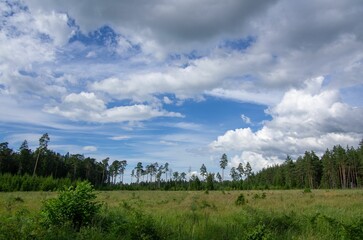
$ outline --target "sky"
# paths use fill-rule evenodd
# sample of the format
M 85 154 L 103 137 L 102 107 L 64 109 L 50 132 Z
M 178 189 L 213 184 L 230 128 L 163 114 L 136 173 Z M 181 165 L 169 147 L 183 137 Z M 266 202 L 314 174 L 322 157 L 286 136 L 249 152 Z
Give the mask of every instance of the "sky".
M 226 153 L 229 160 L 228 169 L 241 163 L 250 163 L 254 171 L 283 162 L 288 154 L 294 159 L 308 151 L 312 150 L 319 154 L 337 144 L 356 147 L 363 137 L 363 2 L 359 0 L 313 0 L 301 1 L 277 0 L 266 1 L 214 0 L 158 0 L 154 1 L 84 0 L 46 0 L 8 1 L 0 0 L 0 142 L 7 142 L 16 151 L 26 138 L 33 150 L 38 146 L 41 135 L 48 132 L 50 139 L 49 148 L 60 153 L 78 153 L 101 160 L 109 156 L 111 160 L 128 160 L 126 177 L 139 161 L 145 164 L 168 162 L 173 171 L 197 173 L 204 162 L 208 171 L 218 172 L 221 154 Z

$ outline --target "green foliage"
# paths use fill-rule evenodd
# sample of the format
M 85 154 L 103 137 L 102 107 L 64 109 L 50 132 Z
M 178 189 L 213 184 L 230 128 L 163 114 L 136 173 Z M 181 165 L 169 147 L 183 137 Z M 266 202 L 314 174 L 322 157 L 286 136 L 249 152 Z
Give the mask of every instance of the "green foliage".
M 246 204 L 246 200 L 244 195 L 245 194 L 241 193 L 236 200 L 235 203 L 238 207 L 240 205 L 244 205 Z
M 102 240 L 125 239 L 251 239 L 363 239 L 363 219 L 361 213 L 363 206 L 363 190 L 318 190 L 314 191 L 314 202 L 306 203 L 312 194 L 302 194 L 301 190 L 266 191 L 268 201 L 250 201 L 250 197 L 255 199 L 256 193 L 261 199 L 264 192 L 258 191 L 244 191 L 245 201 L 249 200 L 248 205 L 240 207 L 233 204 L 241 192 L 229 191 L 224 193 L 212 191 L 207 195 L 202 192 L 192 192 L 136 191 L 100 192 L 97 196 L 100 201 L 106 201 L 109 205 L 103 204 L 89 223 L 75 228 L 69 220 L 64 224 L 44 224 L 44 219 L 35 207 L 40 200 L 55 195 L 55 193 L 0 193 L 0 239 L 75 239 L 98 239 Z
M 69 178 L 60 178 L 56 179 L 51 176 L 46 177 L 38 176 L 31 176 L 27 174 L 23 175 L 12 175 L 8 173 L 4 174 L 0 174 L 0 191 L 6 192 L 17 191 L 55 191 L 61 189 L 65 186 L 69 186 L 73 184 Z
M 311 193 L 312 192 L 310 188 L 305 188 L 303 191 L 303 193 Z
M 253 228 L 252 232 L 251 232 L 248 234 L 246 239 L 249 240 L 260 240 L 269 239 L 269 235 L 267 230 L 266 229 L 265 225 L 261 224 L 260 224 Z
M 94 190 L 90 183 L 86 182 L 79 182 L 76 187 L 72 186 L 65 190 L 59 192 L 59 197 L 45 201 L 42 211 L 44 222 L 48 225 L 59 225 L 70 224 L 76 229 L 80 229 L 80 227 L 86 225 L 90 224 L 92 220 L 99 210 L 100 204 L 94 201 L 96 197 Z
M 265 199 L 266 197 L 266 193 L 264 192 L 261 194 L 255 193 L 253 197 L 251 198 L 256 199 Z
M 230 170 L 231 180 L 224 180 L 224 172 L 228 164 L 227 154 L 223 154 L 219 162 L 222 170 L 222 176 L 218 173 L 207 172 L 207 166 L 202 164 L 200 171 L 202 180 L 195 176 L 187 180 L 186 173 L 169 172 L 169 164 L 161 165 L 157 163 L 148 164 L 145 169 L 142 162 L 137 163 L 136 167 L 132 170 L 131 183 L 126 185 L 123 180 L 127 164 L 126 160 L 115 160 L 110 163 L 109 157 L 99 162 L 95 158 L 86 157 L 81 154 L 60 154 L 48 149 L 49 135 L 45 133 L 39 140 L 39 147 L 34 151 L 30 150 L 26 139 L 17 151 L 12 150 L 7 142 L 0 143 L 0 191 L 53 191 L 59 189 L 64 185 L 68 186 L 78 180 L 91 182 L 98 190 L 187 190 L 218 190 L 225 189 L 236 190 L 267 189 L 301 189 L 308 188 L 312 189 L 323 188 L 361 188 L 363 183 L 363 140 L 357 148 L 349 147 L 344 148 L 340 145 L 334 146 L 332 150 L 327 149 L 321 159 L 312 151 L 307 151 L 295 160 L 288 156 L 283 164 L 270 166 L 256 173 L 252 172 L 252 166 L 247 162 L 244 167 L 241 162 L 237 168 L 233 166 Z M 117 181 L 121 176 L 121 182 Z M 214 175 L 218 181 L 214 180 Z

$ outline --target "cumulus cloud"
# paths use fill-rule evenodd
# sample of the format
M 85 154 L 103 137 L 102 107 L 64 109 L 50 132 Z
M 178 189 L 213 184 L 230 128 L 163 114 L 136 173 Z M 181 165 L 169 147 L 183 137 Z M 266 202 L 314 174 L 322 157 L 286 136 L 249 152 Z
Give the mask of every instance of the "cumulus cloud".
M 53 41 L 56 46 L 58 46 L 66 44 L 71 36 L 74 34 L 74 30 L 68 25 L 68 18 L 67 14 L 63 13 L 58 13 L 54 11 L 48 12 L 50 13 L 38 11 L 33 14 L 34 20 L 35 25 L 38 31 L 48 35 Z
M 361 120 L 363 116 L 363 108 L 354 108 L 341 102 L 338 91 L 326 89 L 322 88 L 323 78 L 321 77 L 306 81 L 304 89 L 292 89 L 285 93 L 280 103 L 270 108 L 266 111 L 272 116 L 272 121 L 266 121 L 261 129 L 255 132 L 248 128 L 241 128 L 227 131 L 224 135 L 220 136 L 209 145 L 215 151 L 228 151 L 243 152 L 235 157 L 239 161 L 246 162 L 249 158 L 254 159 L 260 169 L 268 163 L 271 164 L 283 159 L 288 155 L 296 156 L 302 154 L 307 150 L 313 150 L 319 153 L 323 152 L 326 148 L 338 144 L 354 146 L 358 144 L 363 134 L 363 124 Z
M 123 99 L 132 99 L 136 101 L 143 101 L 152 98 L 152 95 L 164 93 L 174 93 L 179 98 L 183 99 L 193 97 L 202 93 L 204 89 L 210 89 L 218 85 L 222 76 L 226 74 L 227 70 L 216 66 L 223 65 L 227 67 L 227 63 L 223 62 L 219 59 L 212 60 L 210 59 L 201 59 L 194 62 L 195 66 L 190 66 L 186 68 L 169 68 L 164 71 L 143 73 L 130 75 L 127 79 L 123 79 L 115 77 L 108 78 L 91 84 L 90 89 L 96 91 L 101 91 L 107 93 L 116 98 Z
M 106 104 L 103 100 L 98 98 L 94 93 L 82 92 L 78 94 L 72 93 L 68 95 L 63 99 L 62 103 L 57 106 L 49 106 L 44 109 L 47 113 L 57 114 L 73 120 L 94 122 L 103 123 L 134 121 L 141 121 L 159 117 L 184 117 L 180 113 L 170 112 L 147 105 L 139 104 L 127 106 L 122 106 L 107 108 Z

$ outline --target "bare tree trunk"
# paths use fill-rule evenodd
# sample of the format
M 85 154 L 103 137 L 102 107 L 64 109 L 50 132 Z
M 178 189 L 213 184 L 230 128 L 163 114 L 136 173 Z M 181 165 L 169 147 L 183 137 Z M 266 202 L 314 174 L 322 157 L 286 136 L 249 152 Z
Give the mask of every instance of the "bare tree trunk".
M 33 172 L 33 176 L 37 175 L 36 174 L 36 171 L 39 159 L 40 155 L 40 152 L 42 151 L 39 150 L 36 161 Z

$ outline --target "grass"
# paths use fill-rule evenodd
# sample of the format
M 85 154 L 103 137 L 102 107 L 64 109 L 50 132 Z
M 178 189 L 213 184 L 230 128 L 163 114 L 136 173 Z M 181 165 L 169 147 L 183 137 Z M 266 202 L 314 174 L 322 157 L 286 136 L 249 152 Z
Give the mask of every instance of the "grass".
M 363 239 L 363 190 L 313 190 L 309 193 L 302 190 L 272 190 L 268 191 L 211 191 L 207 194 L 201 191 L 184 191 L 176 192 L 154 191 L 123 191 L 97 192 L 98 200 L 106 204 L 93 228 L 84 229 L 71 238 L 76 239 L 86 238 L 89 234 L 94 239 L 116 239 L 241 239 Z M 26 221 L 33 221 L 34 225 L 39 224 L 38 217 L 43 201 L 50 198 L 56 197 L 57 193 L 47 192 L 14 192 L 10 193 L 0 193 L 0 221 L 7 222 L 11 217 L 16 218 L 14 223 L 22 223 L 25 228 L 32 228 Z M 243 193 L 246 204 L 240 205 L 235 204 L 237 199 Z M 128 231 L 132 231 L 136 233 L 123 236 L 115 233 L 124 233 Z M 32 232 L 37 231 L 43 231 L 33 226 Z M 153 235 L 147 232 L 158 232 Z M 60 237 L 52 239 L 68 239 Z M 113 226 L 113 222 L 120 222 Z

